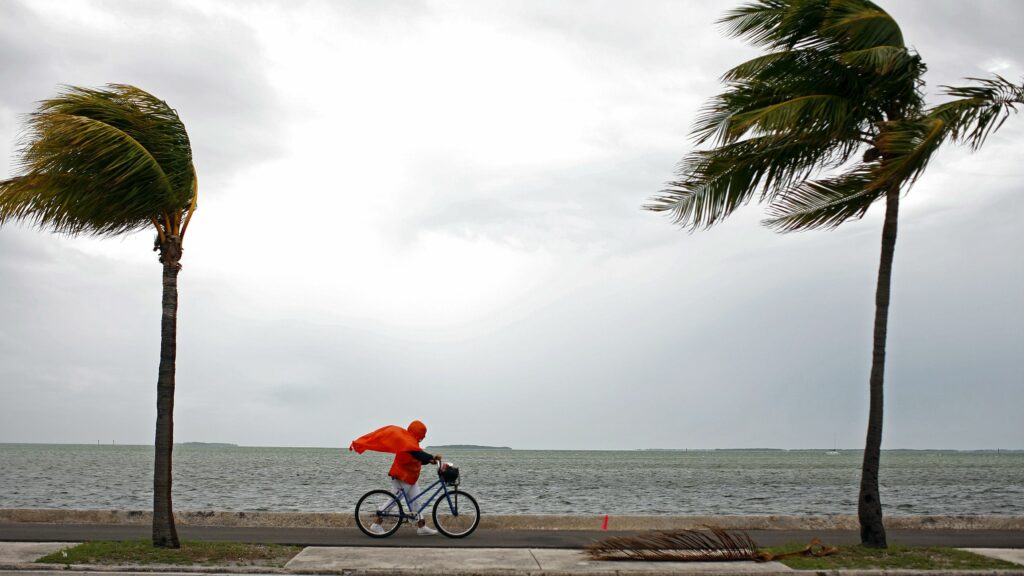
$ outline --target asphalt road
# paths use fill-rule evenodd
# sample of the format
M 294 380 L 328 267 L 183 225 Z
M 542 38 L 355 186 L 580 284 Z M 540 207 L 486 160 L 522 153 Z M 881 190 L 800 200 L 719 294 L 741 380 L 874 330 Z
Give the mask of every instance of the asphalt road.
M 479 529 L 465 539 L 451 539 L 441 536 L 419 537 L 411 527 L 404 527 L 392 537 L 381 539 L 370 539 L 354 528 L 261 528 L 178 526 L 179 538 L 193 540 L 292 544 L 322 546 L 470 547 L 483 548 L 579 548 L 603 538 L 638 533 L 611 531 L 495 530 Z M 145 539 L 150 537 L 150 526 L 144 525 L 0 523 L 0 541 L 36 542 Z M 985 548 L 1024 548 L 1024 531 L 974 530 L 889 530 L 888 535 L 890 544 Z M 762 547 L 794 542 L 805 543 L 816 537 L 826 544 L 852 544 L 860 541 L 857 531 L 802 530 L 749 530 L 748 534 Z

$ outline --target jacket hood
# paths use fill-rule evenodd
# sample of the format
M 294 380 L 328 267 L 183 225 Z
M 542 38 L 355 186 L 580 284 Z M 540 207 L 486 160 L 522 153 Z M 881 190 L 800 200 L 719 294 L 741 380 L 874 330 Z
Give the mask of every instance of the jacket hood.
M 410 434 L 418 441 L 422 441 L 425 437 L 427 431 L 426 427 L 422 422 L 418 420 L 413 420 L 409 425 L 407 429 Z

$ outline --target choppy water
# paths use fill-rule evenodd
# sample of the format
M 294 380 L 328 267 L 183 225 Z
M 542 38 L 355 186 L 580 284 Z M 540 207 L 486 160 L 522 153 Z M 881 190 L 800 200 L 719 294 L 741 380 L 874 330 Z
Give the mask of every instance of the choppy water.
M 463 471 L 463 488 L 477 496 L 485 514 L 640 514 L 663 515 L 716 514 L 855 514 L 861 453 L 852 451 L 831 457 L 820 451 L 519 451 L 452 449 L 442 452 Z M 275 511 L 350 511 L 363 491 L 384 486 L 391 456 L 369 453 L 360 456 L 337 449 L 185 446 L 176 447 L 174 454 L 174 505 L 176 510 Z M 0 444 L 0 508 L 53 508 L 145 510 L 151 507 L 152 446 L 125 446 Z M 882 454 L 882 498 L 887 514 L 962 515 L 1024 515 L 1024 452 L 889 451 Z

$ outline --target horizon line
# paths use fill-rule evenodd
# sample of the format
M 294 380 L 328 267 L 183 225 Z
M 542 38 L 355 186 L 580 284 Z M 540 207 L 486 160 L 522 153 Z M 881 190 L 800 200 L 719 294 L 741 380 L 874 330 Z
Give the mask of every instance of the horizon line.
M 797 447 L 716 447 L 712 448 L 690 447 L 665 448 L 659 447 L 615 448 L 576 448 L 552 447 L 542 448 L 530 447 L 522 448 L 510 446 L 486 446 L 482 445 L 472 448 L 457 448 L 461 446 L 470 446 L 463 444 L 440 444 L 435 447 L 442 448 L 449 446 L 458 449 L 534 451 L 615 452 L 652 451 L 681 452 L 742 451 L 820 451 L 856 452 L 863 451 L 863 447 L 831 447 L 827 446 Z M 184 441 L 174 443 L 175 446 L 190 445 L 202 445 L 244 448 L 317 449 L 321 449 L 349 451 L 347 447 L 339 446 L 299 446 L 277 445 L 253 445 L 230 442 Z M 0 445 L 102 446 L 153 447 L 154 443 L 138 443 L 128 442 L 120 443 L 116 441 L 91 443 L 72 442 L 0 441 Z M 881 451 L 936 451 L 959 452 L 1022 452 L 1024 448 L 997 447 L 965 448 L 906 447 L 883 447 Z M 428 444 L 425 448 L 434 447 Z

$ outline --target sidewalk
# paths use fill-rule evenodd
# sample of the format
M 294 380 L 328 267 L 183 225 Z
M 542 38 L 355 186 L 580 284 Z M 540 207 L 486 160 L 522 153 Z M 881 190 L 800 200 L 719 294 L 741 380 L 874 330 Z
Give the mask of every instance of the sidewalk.
M 432 574 L 472 573 L 555 574 L 604 574 L 617 573 L 670 574 L 687 573 L 716 574 L 775 574 L 792 571 L 780 563 L 730 562 L 677 562 L 591 561 L 579 550 L 539 549 L 464 549 L 408 548 L 401 549 L 309 547 L 288 563 L 286 569 L 303 572 L 342 571 Z
M 677 562 L 591 561 L 579 549 L 487 548 L 459 548 L 307 547 L 283 568 L 244 567 L 94 566 L 33 565 L 34 560 L 44 555 L 75 545 L 75 543 L 30 543 L 0 542 L 0 573 L 13 573 L 28 576 L 32 573 L 51 574 L 58 570 L 65 573 L 116 573 L 122 576 L 127 573 L 207 574 L 310 574 L 426 576 L 492 575 L 497 576 L 585 576 L 642 574 L 648 576 L 675 574 L 720 576 L 727 574 L 745 574 L 790 576 L 811 573 L 792 570 L 778 562 Z M 932 576 L 951 574 L 962 576 L 977 574 L 1024 575 L 1024 549 L 971 549 L 971 551 L 1020 564 L 1021 570 L 991 572 L 899 571 L 900 575 L 926 574 Z M 840 571 L 843 576 L 863 574 L 880 575 L 882 571 Z

